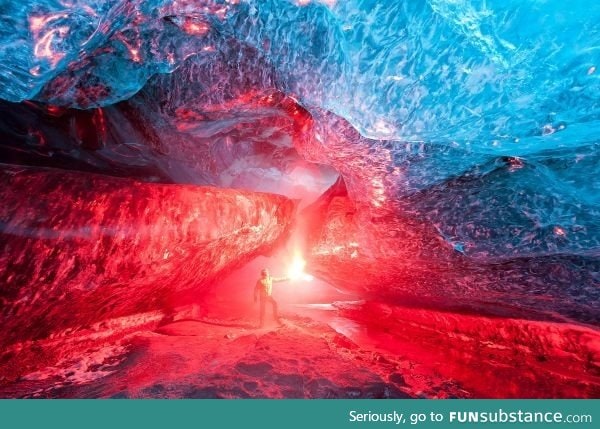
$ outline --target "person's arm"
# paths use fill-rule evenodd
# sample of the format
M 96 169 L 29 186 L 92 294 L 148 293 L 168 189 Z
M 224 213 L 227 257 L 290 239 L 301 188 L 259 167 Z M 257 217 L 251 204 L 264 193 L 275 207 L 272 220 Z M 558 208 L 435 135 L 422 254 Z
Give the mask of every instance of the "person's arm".
M 272 277 L 272 282 L 274 283 L 276 283 L 288 281 L 291 279 L 288 277 Z

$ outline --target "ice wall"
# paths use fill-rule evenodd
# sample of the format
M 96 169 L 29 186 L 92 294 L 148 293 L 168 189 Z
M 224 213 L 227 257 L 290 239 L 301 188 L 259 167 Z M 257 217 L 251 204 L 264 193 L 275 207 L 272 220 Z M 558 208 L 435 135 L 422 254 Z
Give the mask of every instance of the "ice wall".
M 268 252 L 279 239 L 283 239 L 292 221 L 295 204 L 281 196 L 205 187 L 151 184 L 97 175 L 7 166 L 1 167 L 0 248 L 0 318 L 4 327 L 0 339 L 0 345 L 43 338 L 67 329 L 80 329 L 108 319 L 156 310 L 167 313 L 183 303 L 177 301 L 178 293 L 193 290 L 199 295 L 215 279 L 263 252 Z
M 453 289 L 474 300 L 490 291 L 489 302 L 512 302 L 523 294 L 540 310 L 548 297 L 551 311 L 596 321 L 599 283 L 598 256 L 600 240 L 598 147 L 600 36 L 600 6 L 585 1 L 475 2 L 433 0 L 413 2 L 275 0 L 257 1 L 112 1 L 2 2 L 0 56 L 0 98 L 12 103 L 31 100 L 51 112 L 65 108 L 85 109 L 61 125 L 66 131 L 42 142 L 38 129 L 12 129 L 10 120 L 4 124 L 13 162 L 67 167 L 74 158 L 95 172 L 136 177 L 146 181 L 172 181 L 277 192 L 295 197 L 292 183 L 302 181 L 317 195 L 336 178 L 331 168 L 342 175 L 347 193 L 331 210 L 337 222 L 314 226 L 320 231 L 341 227 L 340 234 L 314 238 L 315 248 L 348 249 L 348 264 L 338 265 L 334 254 L 314 270 L 348 288 L 356 287 L 345 271 L 365 255 L 364 265 L 386 278 L 366 288 L 381 293 L 403 282 L 427 285 L 428 294 L 443 297 Z M 61 147 L 61 163 L 41 161 L 37 154 L 55 152 L 46 146 Z M 320 165 L 307 174 L 308 161 Z M 345 241 L 356 229 L 358 236 Z M 126 140 L 135 134 L 135 145 Z

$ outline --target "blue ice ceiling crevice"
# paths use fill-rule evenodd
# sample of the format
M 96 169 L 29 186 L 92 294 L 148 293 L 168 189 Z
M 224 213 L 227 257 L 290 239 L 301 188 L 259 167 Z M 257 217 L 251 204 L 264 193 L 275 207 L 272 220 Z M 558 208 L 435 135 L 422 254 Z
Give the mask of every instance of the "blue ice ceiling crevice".
M 170 73 L 191 55 L 202 55 L 211 62 L 211 53 L 234 38 L 263 52 L 276 70 L 280 87 L 306 105 L 326 109 L 346 118 L 366 137 L 412 141 L 434 141 L 494 153 L 521 154 L 556 145 L 566 147 L 590 142 L 585 130 L 599 121 L 600 73 L 595 71 L 600 65 L 600 6 L 577 0 L 566 6 L 560 1 L 530 2 L 478 2 L 433 0 L 420 2 L 386 2 L 358 1 L 301 3 L 287 0 L 174 2 L 164 0 L 143 2 L 105 1 L 75 1 L 67 7 L 64 2 L 2 2 L 0 97 L 11 102 L 34 98 L 56 104 L 86 107 L 110 104 L 131 97 L 155 73 Z M 561 132 L 574 126 L 575 133 L 560 139 Z M 537 137 L 557 134 L 550 144 Z

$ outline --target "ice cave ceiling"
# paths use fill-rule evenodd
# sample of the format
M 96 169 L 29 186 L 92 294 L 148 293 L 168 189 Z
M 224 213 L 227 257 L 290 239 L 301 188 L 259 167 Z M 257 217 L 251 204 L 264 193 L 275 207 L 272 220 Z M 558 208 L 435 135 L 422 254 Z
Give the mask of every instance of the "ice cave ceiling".
M 339 287 L 382 300 L 414 300 L 445 308 L 463 307 L 487 313 L 546 319 L 569 319 L 595 324 L 600 323 L 600 148 L 600 2 L 576 2 L 567 10 L 557 1 L 449 1 L 224 0 L 204 1 L 48 0 L 41 2 L 0 1 L 0 147 L 3 207 L 0 212 L 1 317 L 14 324 L 2 334 L 2 345 L 49 335 L 49 329 L 61 329 L 170 305 L 171 295 L 202 284 L 270 249 L 294 228 L 302 229 L 309 272 Z M 64 296 L 81 309 L 78 316 L 65 311 Z M 50 312 L 40 301 L 56 303 Z

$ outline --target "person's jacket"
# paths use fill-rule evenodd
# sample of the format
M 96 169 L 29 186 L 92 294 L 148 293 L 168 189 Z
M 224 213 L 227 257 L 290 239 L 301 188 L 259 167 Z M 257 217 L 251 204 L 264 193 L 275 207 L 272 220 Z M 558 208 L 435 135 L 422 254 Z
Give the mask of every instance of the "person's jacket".
M 256 284 L 254 294 L 255 300 L 258 296 L 262 297 L 266 297 L 271 296 L 272 293 L 273 283 L 282 282 L 289 280 L 285 277 L 279 278 L 268 276 L 268 277 L 259 279 Z

